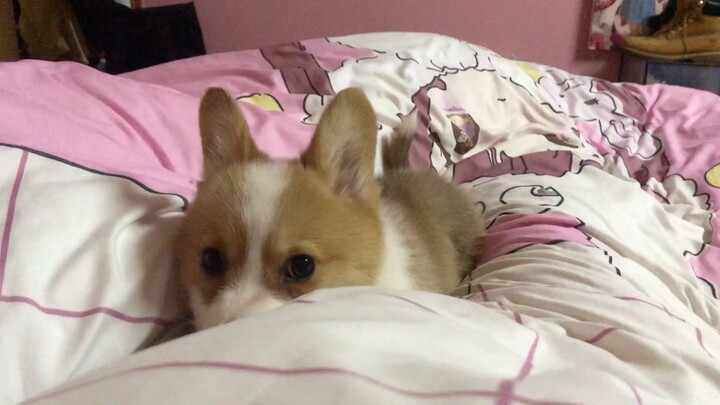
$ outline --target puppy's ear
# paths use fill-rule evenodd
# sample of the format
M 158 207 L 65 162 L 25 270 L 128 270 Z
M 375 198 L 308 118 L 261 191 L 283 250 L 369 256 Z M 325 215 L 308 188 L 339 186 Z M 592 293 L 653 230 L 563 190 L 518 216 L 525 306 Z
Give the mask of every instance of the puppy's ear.
M 335 192 L 342 196 L 366 200 L 372 203 L 377 203 L 379 196 L 379 189 L 374 174 L 377 134 L 377 122 L 373 108 L 361 89 L 351 88 L 339 92 L 326 108 L 318 123 L 315 133 L 308 148 L 301 158 L 303 166 L 317 171 L 328 181 Z
M 234 98 L 221 88 L 209 88 L 201 100 L 199 115 L 199 122 L 204 161 L 204 173 L 206 179 L 219 169 L 235 162 L 246 162 L 266 158 L 258 149 L 250 135 L 248 126 Z

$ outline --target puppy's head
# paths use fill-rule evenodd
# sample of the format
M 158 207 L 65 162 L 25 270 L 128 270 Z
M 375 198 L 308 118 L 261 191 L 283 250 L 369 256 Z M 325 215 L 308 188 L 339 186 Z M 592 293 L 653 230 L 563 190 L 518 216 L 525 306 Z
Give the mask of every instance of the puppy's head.
M 376 138 L 376 120 L 372 107 L 359 89 L 341 91 L 326 108 L 309 146 L 298 161 L 272 161 L 257 148 L 249 133 L 248 126 L 234 99 L 221 89 L 209 89 L 203 98 L 200 107 L 200 128 L 204 160 L 205 179 L 188 211 L 177 240 L 176 253 L 183 283 L 189 296 L 197 327 L 201 329 L 272 309 L 287 301 L 318 288 L 372 284 L 378 270 L 382 247 L 382 236 L 378 214 L 380 191 L 374 176 Z

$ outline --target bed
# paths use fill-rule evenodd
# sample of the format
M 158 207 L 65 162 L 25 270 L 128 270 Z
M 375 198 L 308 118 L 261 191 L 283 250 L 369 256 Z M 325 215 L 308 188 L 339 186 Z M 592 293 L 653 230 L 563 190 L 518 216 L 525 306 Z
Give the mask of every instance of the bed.
M 720 232 L 720 98 L 707 92 L 663 85 L 644 86 L 612 83 L 540 65 L 510 60 L 479 46 L 455 38 L 423 33 L 376 33 L 301 41 L 261 49 L 201 56 L 112 77 L 79 64 L 29 61 L 0 65 L 0 356 L 0 403 L 67 404 L 92 403 L 172 404 L 183 403 L 309 403 L 578 404 L 716 404 L 720 399 Z M 186 336 L 188 322 L 170 252 L 173 234 L 202 176 L 196 108 L 207 86 L 222 86 L 238 99 L 260 148 L 273 157 L 295 157 L 305 148 L 322 109 L 337 91 L 349 87 L 362 87 L 377 111 L 380 137 L 387 137 L 405 114 L 419 114 L 411 155 L 414 168 L 434 171 L 470 190 L 488 223 L 480 264 L 450 297 L 421 292 L 358 288 L 319 290 L 271 312 Z

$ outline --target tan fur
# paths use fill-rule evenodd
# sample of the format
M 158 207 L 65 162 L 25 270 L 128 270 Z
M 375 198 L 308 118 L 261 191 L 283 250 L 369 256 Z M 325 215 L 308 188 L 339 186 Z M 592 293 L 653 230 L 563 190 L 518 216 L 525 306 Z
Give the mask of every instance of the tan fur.
M 318 288 L 357 285 L 373 285 L 382 252 L 382 234 L 377 212 L 380 190 L 373 174 L 376 130 L 374 112 L 360 90 L 350 89 L 337 95 L 321 118 L 310 146 L 299 161 L 289 162 L 292 178 L 279 201 L 276 223 L 283 225 L 273 229 L 263 246 L 263 265 L 267 270 L 262 282 L 279 297 L 293 298 Z M 243 117 L 234 100 L 221 89 L 210 89 L 201 102 L 200 125 L 205 163 L 205 180 L 188 212 L 177 239 L 176 250 L 184 286 L 199 289 L 206 304 L 211 302 L 221 289 L 238 279 L 247 255 L 247 231 L 241 218 L 241 207 L 238 203 L 245 182 L 244 173 L 246 163 L 268 160 L 255 146 Z M 281 273 L 288 258 L 296 254 L 309 254 L 317 260 L 317 270 L 313 279 L 301 284 L 281 282 Z M 230 265 L 227 273 L 220 277 L 207 277 L 200 267 L 202 250 L 210 246 L 220 248 Z M 355 113 L 347 116 L 347 110 Z
M 278 223 L 283 225 L 275 228 L 270 238 L 271 242 L 268 246 L 268 251 L 275 261 L 272 267 L 276 267 L 293 254 L 309 254 L 315 258 L 317 269 L 315 274 L 308 282 L 287 285 L 287 295 L 293 298 L 319 288 L 350 286 L 373 285 L 378 270 L 382 248 L 382 234 L 375 206 L 364 201 L 336 197 L 314 173 L 299 166 L 292 179 L 279 208 Z M 374 201 L 378 200 L 379 196 L 374 196 Z M 272 287 L 279 288 L 280 284 Z
M 203 98 L 200 109 L 200 127 L 204 159 L 205 180 L 187 214 L 177 238 L 176 253 L 183 283 L 187 289 L 199 292 L 204 303 L 210 305 L 222 290 L 237 288 L 247 265 L 251 235 L 243 219 L 243 210 L 248 198 L 250 168 L 282 164 L 287 174 L 287 185 L 274 201 L 270 228 L 261 245 L 261 284 L 277 299 L 290 299 L 320 288 L 377 284 L 388 257 L 395 252 L 386 251 L 381 210 L 390 211 L 392 226 L 400 227 L 399 232 L 410 255 L 411 278 L 415 288 L 446 293 L 452 290 L 471 266 L 479 230 L 471 202 L 458 187 L 442 180 L 435 173 L 410 172 L 407 161 L 411 133 L 408 128 L 400 129 L 394 138 L 383 145 L 386 172 L 379 182 L 374 175 L 375 147 L 377 141 L 376 118 L 371 105 L 359 89 L 349 89 L 338 93 L 323 114 L 309 147 L 299 160 L 282 163 L 273 162 L 257 149 L 249 133 L 247 125 L 234 99 L 221 89 L 210 89 Z M 315 259 L 316 269 L 312 278 L 303 282 L 289 282 L 282 276 L 288 258 L 298 254 L 309 255 Z M 220 249 L 228 265 L 225 274 L 211 276 L 204 273 L 200 264 L 203 250 L 209 247 Z
M 323 113 L 315 133 L 307 151 L 301 157 L 302 164 L 315 170 L 326 178 L 340 197 L 356 197 L 376 206 L 379 199 L 379 189 L 374 177 L 374 168 L 377 133 L 375 113 L 362 91 L 353 87 L 339 93 Z
M 246 246 L 246 230 L 240 218 L 239 207 L 231 202 L 236 187 L 242 187 L 242 174 L 232 171 L 228 171 L 214 178 L 215 181 L 206 181 L 200 189 L 183 222 L 176 241 L 176 257 L 179 262 L 182 281 L 185 287 L 191 287 L 198 288 L 205 302 L 209 302 L 214 299 L 219 290 L 229 283 L 235 274 L 229 273 L 220 277 L 207 277 L 200 268 L 202 250 L 209 246 L 222 246 L 222 251 L 234 264 L 244 261 Z
M 248 125 L 234 101 L 224 90 L 217 88 L 211 88 L 206 93 L 201 102 L 199 114 L 199 122 L 204 160 L 204 171 L 206 178 L 223 168 L 239 161 L 247 162 L 252 160 L 267 158 L 257 148 L 250 135 Z
M 413 138 L 417 120 L 415 114 L 403 117 L 403 118 L 391 137 L 382 139 L 382 160 L 384 173 L 389 173 L 394 171 L 409 170 L 409 151 Z
M 382 153 L 384 165 L 384 175 L 380 181 L 383 187 L 382 198 L 395 206 L 400 220 L 406 228 L 410 246 L 412 246 L 414 264 L 411 268 L 421 290 L 449 293 L 456 287 L 463 277 L 471 271 L 480 248 L 481 222 L 469 197 L 458 185 L 445 181 L 432 171 L 410 171 L 408 156 L 414 128 L 415 116 L 408 116 L 398 127 L 392 137 L 383 140 Z

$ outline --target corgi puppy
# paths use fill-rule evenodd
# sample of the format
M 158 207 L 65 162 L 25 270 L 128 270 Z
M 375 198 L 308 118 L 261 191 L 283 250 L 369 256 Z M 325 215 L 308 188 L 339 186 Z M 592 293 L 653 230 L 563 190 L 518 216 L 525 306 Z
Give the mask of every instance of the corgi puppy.
M 176 257 L 197 328 L 204 329 L 250 315 L 268 311 L 315 289 L 348 286 L 376 286 L 398 289 L 416 289 L 441 293 L 450 293 L 472 268 L 481 230 L 473 203 L 462 189 L 431 172 L 413 172 L 408 167 L 408 151 L 414 130 L 403 126 L 382 145 L 384 175 L 378 181 L 374 172 L 377 136 L 377 122 L 373 108 L 360 89 L 347 89 L 337 94 L 322 115 L 309 146 L 298 160 L 271 160 L 256 147 L 236 101 L 222 89 L 212 88 L 207 91 L 201 102 L 199 120 L 204 162 L 204 180 L 181 225 L 176 244 Z

